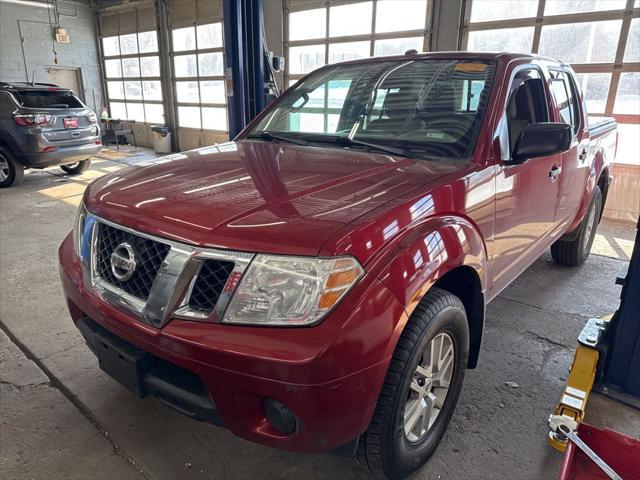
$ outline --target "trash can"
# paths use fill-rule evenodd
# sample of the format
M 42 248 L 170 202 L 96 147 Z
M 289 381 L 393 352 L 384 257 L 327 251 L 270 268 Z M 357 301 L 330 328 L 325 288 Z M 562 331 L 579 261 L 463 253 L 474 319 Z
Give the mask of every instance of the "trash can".
M 152 132 L 153 142 L 154 149 L 155 153 L 171 153 L 171 134 L 170 130 L 168 126 L 158 125 L 154 125 L 150 127 Z

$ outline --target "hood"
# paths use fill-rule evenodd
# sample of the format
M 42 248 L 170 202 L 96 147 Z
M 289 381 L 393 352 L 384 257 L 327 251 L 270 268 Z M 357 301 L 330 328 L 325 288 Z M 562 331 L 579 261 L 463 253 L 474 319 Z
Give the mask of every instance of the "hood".
M 131 167 L 101 178 L 90 185 L 85 196 L 86 205 L 93 213 L 117 223 L 158 236 L 201 246 L 235 249 L 244 251 L 315 255 L 330 236 L 364 214 L 417 187 L 425 188 L 433 181 L 460 168 L 460 164 L 440 161 L 418 160 L 344 149 L 311 147 L 253 141 L 241 141 L 162 157 L 145 166 Z

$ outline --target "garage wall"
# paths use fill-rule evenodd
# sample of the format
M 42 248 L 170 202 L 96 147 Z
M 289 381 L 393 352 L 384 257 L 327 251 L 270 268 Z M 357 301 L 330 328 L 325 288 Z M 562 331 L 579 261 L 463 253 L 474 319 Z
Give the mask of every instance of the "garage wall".
M 79 92 L 89 107 L 100 113 L 102 101 L 101 75 L 96 40 L 96 31 L 93 13 L 88 7 L 59 1 L 60 25 L 70 36 L 70 44 L 52 43 L 53 35 L 49 23 L 49 15 L 55 24 L 54 9 L 34 7 L 0 2 L 0 81 L 31 81 L 32 73 L 36 82 L 47 82 L 47 67 L 79 67 L 82 81 L 82 92 Z M 24 38 L 24 59 L 21 42 Z M 54 46 L 57 53 L 57 62 L 53 50 Z

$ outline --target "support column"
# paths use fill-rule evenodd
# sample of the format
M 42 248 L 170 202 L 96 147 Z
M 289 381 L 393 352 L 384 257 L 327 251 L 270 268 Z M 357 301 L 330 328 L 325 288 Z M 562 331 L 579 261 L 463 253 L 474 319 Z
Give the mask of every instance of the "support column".
M 227 101 L 229 117 L 229 138 L 234 138 L 266 105 L 264 80 L 263 25 L 263 0 L 223 0 L 223 16 L 224 22 Z
M 431 51 L 452 51 L 459 50 L 461 46 L 465 15 L 465 8 L 470 8 L 470 2 L 466 0 L 434 0 L 432 25 L 431 28 Z
M 171 51 L 169 20 L 169 16 L 167 0 L 155 0 L 155 4 L 156 22 L 158 34 L 158 46 L 160 61 L 161 80 L 163 99 L 163 104 L 165 119 L 165 124 L 170 127 L 172 133 L 171 144 L 173 152 L 178 150 L 178 141 L 177 136 L 178 130 L 174 89 L 174 85 L 172 80 L 173 74 L 173 65 Z

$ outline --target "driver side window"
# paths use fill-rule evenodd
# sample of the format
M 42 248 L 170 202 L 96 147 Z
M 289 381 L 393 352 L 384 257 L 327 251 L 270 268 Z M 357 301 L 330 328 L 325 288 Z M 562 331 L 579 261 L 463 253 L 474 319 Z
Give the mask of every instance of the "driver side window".
M 547 102 L 541 73 L 536 69 L 526 69 L 518 72 L 515 77 L 512 84 L 506 111 L 509 136 L 509 151 L 512 156 L 518 140 L 523 130 L 530 124 L 545 122 L 549 121 Z

